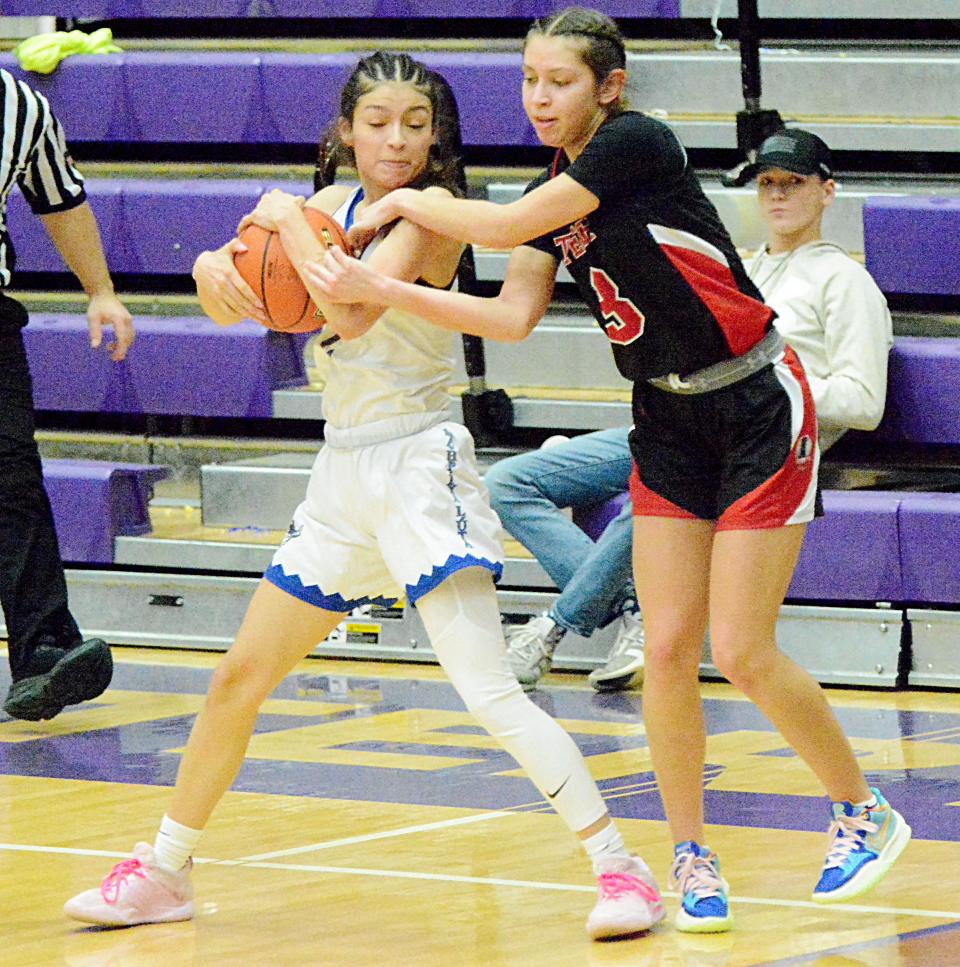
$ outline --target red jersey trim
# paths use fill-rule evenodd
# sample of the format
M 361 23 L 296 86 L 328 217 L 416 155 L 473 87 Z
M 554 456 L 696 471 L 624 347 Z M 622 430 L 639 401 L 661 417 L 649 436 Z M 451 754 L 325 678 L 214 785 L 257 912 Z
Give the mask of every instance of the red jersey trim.
M 629 483 L 629 489 L 632 506 L 633 516 L 643 516 L 677 518 L 696 520 L 696 516 L 653 491 L 641 481 L 636 464 L 632 468 Z
M 647 227 L 663 253 L 714 317 L 733 356 L 741 356 L 762 339 L 774 314 L 769 306 L 741 292 L 723 252 L 694 234 L 652 224 Z
M 733 503 L 722 515 L 717 530 L 769 529 L 809 521 L 813 516 L 817 486 L 818 454 L 816 413 L 811 391 L 796 353 L 787 346 L 782 362 L 776 364 L 778 378 L 794 401 L 794 417 L 800 421 L 791 449 L 780 469 L 752 491 Z

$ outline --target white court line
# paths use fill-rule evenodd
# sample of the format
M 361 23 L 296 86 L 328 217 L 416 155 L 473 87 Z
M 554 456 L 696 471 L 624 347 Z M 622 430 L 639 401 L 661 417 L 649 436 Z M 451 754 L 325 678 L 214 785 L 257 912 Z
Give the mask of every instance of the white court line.
M 118 858 L 123 859 L 128 858 L 130 854 L 111 851 L 96 850 L 76 848 L 50 847 L 35 845 L 12 844 L 0 843 L 0 851 L 44 853 L 89 856 L 100 856 L 108 858 Z
M 321 842 L 304 846 L 243 857 L 233 862 L 238 863 L 256 863 L 281 857 L 295 855 L 343 846 L 396 837 L 422 832 L 464 825 L 488 820 L 505 818 L 514 814 L 502 811 L 491 812 L 391 830 Z
M 351 875 L 464 883 L 477 885 L 503 886 L 539 890 L 565 891 L 593 893 L 597 890 L 595 886 L 528 881 L 417 872 L 313 865 L 309 864 L 252 863 L 248 865 L 256 868 Z M 744 897 L 739 895 L 731 895 L 731 902 L 747 904 L 796 908 L 809 908 L 828 911 L 922 917 L 927 918 L 960 920 L 960 912 L 872 906 L 855 904 L 827 905 L 810 901 Z M 662 891 L 662 896 L 669 898 L 678 898 L 678 894 L 672 891 Z
M 509 887 L 533 890 L 594 893 L 596 888 L 589 885 L 554 883 L 396 870 L 385 870 L 317 865 L 262 862 L 243 863 L 247 868 L 283 871 L 324 873 L 328 874 L 460 883 L 481 886 Z M 814 909 L 823 912 L 901 916 L 960 921 L 960 912 L 850 904 L 825 905 L 811 901 L 778 899 L 732 895 L 731 901 L 739 904 Z M 126 859 L 130 854 L 105 851 L 0 843 L 0 851 L 30 852 L 69 855 L 93 855 Z M 210 858 L 194 858 L 195 864 L 240 865 L 240 861 L 234 860 L 223 861 Z M 668 898 L 677 898 L 677 893 L 665 890 L 662 895 Z

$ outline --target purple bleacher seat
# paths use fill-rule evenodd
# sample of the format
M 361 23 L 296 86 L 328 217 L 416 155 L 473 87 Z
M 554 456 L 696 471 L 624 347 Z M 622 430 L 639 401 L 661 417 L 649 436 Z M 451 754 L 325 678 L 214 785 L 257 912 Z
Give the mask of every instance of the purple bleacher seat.
M 899 522 L 903 583 L 903 599 L 907 601 L 929 603 L 960 603 L 960 493 L 905 493 L 899 509 Z
M 156 18 L 171 17 L 194 18 L 202 17 L 237 18 L 246 16 L 252 7 L 267 5 L 271 0 L 264 0 L 258 4 L 256 0 L 114 0 L 111 4 L 111 16 L 116 18 L 137 16 Z
M 68 139 L 73 142 L 117 141 L 179 143 L 279 143 L 316 144 L 322 129 L 335 113 L 335 101 L 349 70 L 356 63 L 357 55 L 164 52 L 130 52 L 119 54 L 69 57 L 48 77 L 22 71 L 11 54 L 0 54 L 0 65 L 46 94 L 66 126 Z M 421 59 L 446 75 L 458 99 L 463 117 L 465 143 L 479 145 L 535 145 L 539 143 L 522 109 L 519 86 L 520 52 L 426 52 Z
M 7 224 L 16 255 L 16 270 L 34 272 L 67 272 L 67 267 L 44 229 L 43 224 L 32 212 L 19 191 L 14 191 L 9 197 L 7 212 Z M 123 263 L 125 230 L 122 214 L 123 204 L 123 185 L 119 182 L 87 182 L 88 201 L 96 217 L 106 257 L 111 266 Z
M 889 293 L 960 295 L 960 197 L 877 196 L 866 199 L 863 208 L 865 265 L 882 291 Z
M 902 601 L 903 581 L 901 571 L 897 513 L 903 494 L 863 491 L 824 491 L 823 496 L 825 515 L 808 525 L 797 567 L 787 593 L 788 598 L 832 601 Z
M 358 0 L 327 0 L 320 13 L 314 0 L 267 0 L 261 7 L 261 13 L 266 14 L 265 6 L 269 6 L 271 15 L 283 17 L 336 17 L 347 18 L 361 15 L 384 18 L 510 18 L 533 19 L 555 13 L 571 5 L 565 0 L 500 0 L 494 4 L 489 0 Z M 589 5 L 613 17 L 649 18 L 679 17 L 679 0 L 597 0 Z
M 123 181 L 88 181 L 86 186 L 91 207 L 97 216 L 110 269 L 114 273 L 189 274 L 196 256 L 204 250 L 218 246 L 234 235 L 240 218 L 255 206 L 262 193 L 275 185 L 299 195 L 312 193 L 309 183 L 265 183 L 241 179 L 198 179 L 190 181 L 145 180 Z M 14 192 L 9 203 L 9 222 L 17 256 L 16 268 L 22 272 L 68 271 L 48 237 L 40 220 L 33 216 L 19 192 Z
M 269 140 L 261 125 L 262 103 L 260 92 L 260 55 L 249 53 L 140 52 L 123 56 L 124 90 L 132 136 L 138 140 L 168 142 L 258 142 Z
M 899 601 L 904 599 L 904 579 L 901 574 L 898 511 L 903 500 L 914 495 L 867 491 L 824 491 L 823 496 L 825 515 L 809 525 L 798 564 L 788 591 L 788 598 L 830 601 Z M 594 541 L 630 498 L 628 492 L 611 499 L 574 512 L 574 520 Z M 955 504 L 957 514 L 957 546 L 960 546 L 960 495 Z M 955 581 L 960 588 L 960 567 Z
M 114 364 L 105 353 L 89 349 L 85 317 L 74 315 L 35 314 L 23 333 L 34 384 L 35 407 L 39 410 L 185 415 L 201 417 L 264 418 L 272 416 L 272 390 L 307 384 L 301 340 L 266 329 L 250 321 L 223 328 L 203 317 L 136 317 L 137 338 L 125 361 Z
M 98 19 L 109 17 L 114 6 L 112 0 L 76 0 L 62 4 L 60 16 L 88 17 Z M 6 16 L 22 16 L 29 17 L 48 16 L 50 8 L 45 0 L 4 0 L 2 7 L 2 13 Z
M 261 195 L 273 185 L 245 180 L 198 180 L 169 182 L 150 180 L 124 182 L 123 191 L 124 232 L 123 241 L 123 258 L 110 261 L 111 270 L 116 272 L 175 273 L 189 274 L 196 257 L 204 250 L 217 247 L 235 235 L 239 220 L 256 205 Z M 307 184 L 283 185 L 295 194 L 312 193 Z
M 119 54 L 76 56 L 69 57 L 50 75 L 41 75 L 21 69 L 12 54 L 4 53 L 0 55 L 0 65 L 46 96 L 66 129 L 68 140 L 87 141 L 136 140 L 143 136 L 130 136 L 130 112 L 124 101 L 125 83 L 123 73 L 123 56 Z
M 427 52 L 420 56 L 423 62 L 446 78 L 455 92 L 461 114 L 464 143 L 474 145 L 509 145 L 540 146 L 540 142 L 523 110 L 520 98 L 520 57 L 519 53 Z M 490 105 L 497 105 L 492 111 Z
M 318 143 L 323 132 L 339 112 L 339 96 L 343 86 L 357 62 L 359 55 L 352 54 L 322 55 L 265 53 L 261 57 L 262 122 L 264 129 L 275 132 L 274 139 L 280 143 Z
M 513 18 L 533 19 L 557 12 L 570 5 L 566 0 L 501 0 L 495 4 L 487 0 L 358 0 L 327 0 L 320 11 L 314 0 L 265 0 L 260 7 L 260 14 L 284 17 L 347 17 L 365 16 L 385 18 Z M 613 17 L 654 18 L 679 18 L 679 0 L 596 0 L 589 5 Z
M 926 444 L 960 444 L 960 340 L 953 337 L 897 337 L 889 361 L 888 392 L 884 418 L 875 435 L 881 440 Z
M 569 5 L 567 0 L 511 0 L 493 3 L 488 0 L 329 0 L 321 5 L 314 0 L 71 0 L 57 5 L 57 16 L 96 19 L 158 17 L 207 17 L 230 18 L 249 16 L 289 18 L 348 18 L 361 16 L 387 18 L 539 17 L 558 11 Z M 593 0 L 591 6 L 615 17 L 680 17 L 679 0 Z M 3 13 L 9 16 L 48 16 L 50 9 L 48 0 L 4 0 Z
M 575 509 L 573 513 L 573 521 L 595 542 L 609 523 L 619 515 L 624 504 L 631 500 L 628 491 L 602 502 L 585 507 Z
M 410 12 L 411 4 L 401 0 L 326 0 L 320 8 L 314 0 L 264 0 L 260 7 L 261 15 L 266 15 L 284 18 L 295 18 L 318 17 L 341 18 L 365 17 L 374 18 L 390 18 L 416 16 Z M 443 0 L 433 6 L 435 11 L 442 6 Z M 427 16 L 438 16 L 436 12 Z
M 148 507 L 152 485 L 169 474 L 168 467 L 90 460 L 49 459 L 42 461 L 44 484 L 51 503 L 61 556 L 64 561 L 100 564 L 113 563 L 113 541 L 117 535 L 139 535 L 150 531 Z

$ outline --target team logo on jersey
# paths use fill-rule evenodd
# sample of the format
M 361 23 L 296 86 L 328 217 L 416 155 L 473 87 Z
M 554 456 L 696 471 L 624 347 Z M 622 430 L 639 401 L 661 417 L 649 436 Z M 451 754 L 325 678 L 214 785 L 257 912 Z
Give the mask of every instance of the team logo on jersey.
M 800 466 L 806 463 L 812 458 L 814 450 L 814 443 L 809 435 L 804 434 L 798 439 L 795 451 L 796 461 Z
M 581 258 L 585 254 L 590 243 L 596 239 L 596 235 L 590 230 L 586 219 L 581 219 L 571 224 L 570 231 L 562 235 L 553 237 L 554 244 L 561 250 L 563 265 L 568 266 L 573 260 Z

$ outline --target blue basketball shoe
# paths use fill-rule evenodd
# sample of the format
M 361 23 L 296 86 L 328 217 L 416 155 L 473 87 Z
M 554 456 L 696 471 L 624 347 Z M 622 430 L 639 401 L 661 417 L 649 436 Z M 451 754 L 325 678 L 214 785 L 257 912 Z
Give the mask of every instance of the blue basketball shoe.
M 911 838 L 911 829 L 901 815 L 892 808 L 877 789 L 871 788 L 878 804 L 872 808 L 858 810 L 850 802 L 836 802 L 832 804 L 833 821 L 828 832 L 830 844 L 820 878 L 813 891 L 812 900 L 822 903 L 838 902 L 860 895 L 876 885 L 897 859 Z
M 674 860 L 671 872 L 671 879 L 681 897 L 681 904 L 675 919 L 675 926 L 678 931 L 693 933 L 716 933 L 728 931 L 733 924 L 728 905 L 728 883 L 720 876 L 718 856 L 705 846 L 700 846 L 691 840 L 675 845 Z

